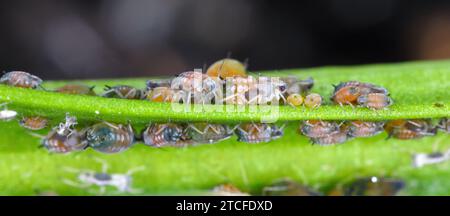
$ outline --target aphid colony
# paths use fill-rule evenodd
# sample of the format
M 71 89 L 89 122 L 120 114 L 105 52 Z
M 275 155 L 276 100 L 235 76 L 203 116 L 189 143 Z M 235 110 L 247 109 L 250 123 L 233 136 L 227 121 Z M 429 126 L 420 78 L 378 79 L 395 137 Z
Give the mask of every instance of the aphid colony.
M 200 71 L 190 71 L 181 73 L 171 80 L 148 80 L 144 90 L 125 85 L 106 86 L 100 97 L 145 100 L 157 102 L 196 103 L 194 104 L 220 103 L 244 105 L 271 104 L 285 104 L 294 107 L 304 106 L 308 108 L 317 108 L 324 103 L 321 95 L 310 92 L 314 85 L 314 80 L 310 78 L 302 80 L 292 76 L 279 79 L 261 76 L 255 77 L 247 75 L 246 66 L 235 59 L 223 59 L 212 64 L 205 74 Z M 141 141 L 146 145 L 154 147 L 173 146 L 177 147 L 188 146 L 205 143 L 213 143 L 230 138 L 233 134 L 237 134 L 237 141 L 252 143 L 268 142 L 282 136 L 284 126 L 262 123 L 243 123 L 232 126 L 221 124 L 197 123 L 152 123 L 140 133 L 136 133 L 129 123 L 125 125 L 111 123 L 104 121 L 79 130 L 75 128 L 77 122 L 75 117 L 67 115 L 65 121 L 52 129 L 47 136 L 42 137 L 42 146 L 52 152 L 63 153 L 81 150 L 89 147 L 101 152 L 110 153 L 122 152 L 130 147 L 137 141 Z M 438 129 L 449 132 L 449 120 L 444 118 L 435 127 L 430 120 L 421 119 L 409 120 L 397 120 L 386 122 L 347 121 L 343 122 L 314 120 L 308 120 L 301 123 L 299 132 L 308 137 L 313 144 L 324 145 L 339 144 L 356 137 L 368 137 L 376 135 L 385 130 L 389 137 L 400 139 L 414 139 L 426 136 L 435 135 Z M 392 104 L 392 100 L 385 88 L 368 83 L 350 81 L 341 83 L 335 86 L 331 99 L 333 103 L 340 105 L 360 106 L 372 109 L 384 109 Z M 5 74 L 0 78 L 0 83 L 18 87 L 34 89 L 41 86 L 43 80 L 26 72 L 18 71 L 13 71 Z M 94 90 L 95 86 L 88 86 L 80 84 L 68 84 L 53 91 L 60 93 L 84 95 L 96 95 Z M 49 121 L 42 116 L 23 116 L 19 122 L 21 126 L 30 130 L 39 130 L 47 127 Z M 7 109 L 7 103 L 1 103 L 0 120 L 12 120 L 18 113 Z
M 416 139 L 428 136 L 433 136 L 437 134 L 438 129 L 442 129 L 443 131 L 448 132 L 444 126 L 446 119 L 442 119 L 439 124 L 434 125 L 431 119 L 406 119 L 407 120 L 378 121 L 374 122 L 360 121 L 359 120 L 353 121 L 343 121 L 339 122 L 335 121 L 308 120 L 301 123 L 299 130 L 300 133 L 310 138 L 310 141 L 314 144 L 322 145 L 339 144 L 344 142 L 352 138 L 361 137 L 369 137 L 377 135 L 384 131 L 388 134 L 388 138 L 393 138 L 406 140 L 409 139 Z

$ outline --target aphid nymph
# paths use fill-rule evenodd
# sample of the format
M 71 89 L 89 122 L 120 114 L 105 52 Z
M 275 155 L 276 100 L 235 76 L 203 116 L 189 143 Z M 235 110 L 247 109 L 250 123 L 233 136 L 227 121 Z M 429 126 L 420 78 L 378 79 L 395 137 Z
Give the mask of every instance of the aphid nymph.
M 65 94 L 69 94 L 88 95 L 95 96 L 96 94 L 94 91 L 95 86 L 88 86 L 80 84 L 67 84 L 57 89 L 54 91 Z
M 43 137 L 41 144 L 44 147 L 50 152 L 55 153 L 59 153 L 63 154 L 72 152 L 77 151 L 83 150 L 87 147 L 87 143 L 84 138 L 84 133 L 75 130 L 69 135 L 62 135 L 58 134 L 56 130 L 51 130 L 48 134 L 47 136 Z
M 212 64 L 207 70 L 206 74 L 211 77 L 219 77 L 223 79 L 225 79 L 231 77 L 246 77 L 246 66 L 237 60 L 228 58 L 226 58 L 218 61 Z
M 134 141 L 134 133 L 132 128 L 130 124 L 126 126 L 119 124 L 115 124 L 104 121 L 105 122 L 98 123 L 88 128 L 86 132 L 86 139 L 90 147 L 97 151 L 105 153 L 116 153 L 124 151 L 133 145 Z
M 321 106 L 322 102 L 322 98 L 319 94 L 315 93 L 311 93 L 306 96 L 304 102 L 305 107 L 312 108 L 316 108 Z
M 348 126 L 348 135 L 352 137 L 370 137 L 378 134 L 382 132 L 383 130 L 384 122 L 373 122 L 355 121 L 351 121 L 347 124 Z
M 32 117 L 23 117 L 20 121 L 19 123 L 21 126 L 30 130 L 40 130 L 46 127 L 48 123 L 48 119 L 38 116 L 34 116 Z
M 111 87 L 111 86 L 106 85 L 105 88 L 105 92 L 101 95 L 104 97 L 109 97 L 109 98 L 113 97 L 125 99 L 141 99 L 143 95 L 142 90 L 136 88 L 131 86 L 125 85 L 120 85 Z
M 393 103 L 392 99 L 388 96 L 384 94 L 378 93 L 370 93 L 366 95 L 362 95 L 358 97 L 357 102 L 359 105 L 373 109 L 383 109 L 393 104 Z
M 167 123 L 165 124 L 150 124 L 142 133 L 142 137 L 145 145 L 157 147 L 173 146 L 182 141 L 184 127 L 181 125 L 173 123 Z
M 233 132 L 227 125 L 216 124 L 200 123 L 189 123 L 186 129 L 186 133 L 189 138 L 194 142 L 199 143 L 209 143 L 209 144 L 221 141 L 227 139 L 232 136 Z
M 0 83 L 6 84 L 12 86 L 24 88 L 30 88 L 34 89 L 41 85 L 42 81 L 39 77 L 32 75 L 29 73 L 21 71 L 13 71 L 11 72 L 5 73 L 0 79 Z
M 268 142 L 275 139 L 279 138 L 283 135 L 283 131 L 284 125 L 283 127 L 279 127 L 274 124 L 258 123 L 247 123 L 239 125 L 235 128 L 235 132 L 238 137 L 238 141 L 250 143 L 255 143 Z

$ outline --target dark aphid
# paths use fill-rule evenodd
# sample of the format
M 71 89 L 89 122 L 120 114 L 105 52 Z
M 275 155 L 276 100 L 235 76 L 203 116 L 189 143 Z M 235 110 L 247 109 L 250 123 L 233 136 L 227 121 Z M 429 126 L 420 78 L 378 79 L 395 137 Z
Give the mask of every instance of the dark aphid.
M 24 88 L 30 88 L 34 89 L 41 85 L 43 81 L 38 77 L 22 71 L 14 71 L 4 74 L 0 79 L 0 83 L 6 84 L 12 86 Z
M 48 119 L 39 116 L 36 116 L 32 117 L 23 117 L 19 123 L 21 126 L 30 130 L 40 130 L 44 128 L 48 125 Z
M 279 78 L 288 85 L 287 86 L 286 93 L 290 95 L 291 94 L 299 94 L 303 95 L 307 93 L 313 88 L 314 84 L 314 80 L 310 77 L 304 80 L 301 80 L 294 76 L 288 76 L 290 77 L 287 77 Z
M 297 107 L 302 105 L 304 100 L 302 96 L 299 94 L 293 93 L 295 94 L 290 94 L 287 98 L 286 100 L 287 104 L 288 104 L 294 107 Z
M 350 81 L 348 82 L 340 83 L 339 85 L 335 86 L 335 89 L 331 99 L 335 104 L 346 105 L 356 105 L 357 103 L 358 98 L 362 95 L 366 95 L 370 93 L 380 93 L 386 95 L 388 95 L 388 91 L 385 89 L 381 87 L 368 83 L 364 83 L 356 81 Z
M 13 110 L 8 110 L 6 105 L 9 103 L 2 103 L 1 105 L 0 103 L 0 108 L 4 107 L 0 112 L 0 120 L 7 121 L 9 121 L 13 119 L 17 116 L 17 112 Z
M 316 120 L 306 120 L 300 127 L 300 132 L 306 136 L 312 138 L 317 138 L 322 137 L 339 132 L 339 126 L 340 125 L 335 122 Z
M 227 125 L 218 124 L 198 123 L 192 123 L 187 126 L 186 131 L 187 137 L 189 137 L 193 142 L 198 143 L 207 143 L 211 144 L 223 140 L 227 139 L 232 136 L 233 132 Z
M 152 124 L 148 127 L 142 132 L 142 137 L 145 145 L 156 147 L 175 146 L 181 143 L 184 135 L 183 133 L 184 129 L 182 125 L 171 123 L 164 124 Z
M 237 60 L 228 58 L 226 58 L 218 61 L 212 64 L 207 70 L 206 74 L 211 77 L 220 77 L 221 79 L 225 79 L 229 77 L 246 77 L 246 66 L 242 63 Z
M 359 179 L 350 184 L 344 191 L 344 195 L 349 196 L 392 196 L 396 195 L 399 191 L 405 187 L 404 181 L 397 179 L 391 179 L 383 178 L 371 177 L 369 178 L 365 178 Z
M 94 91 L 95 86 L 88 86 L 80 84 L 67 84 L 55 90 L 55 91 L 60 93 L 69 94 L 88 95 L 95 96 L 96 94 Z
M 231 184 L 222 184 L 217 186 L 212 189 L 212 195 L 219 196 L 249 196 L 250 194 L 243 192 L 240 190 L 235 186 Z
M 310 139 L 313 144 L 322 145 L 328 145 L 339 144 L 343 143 L 349 139 L 350 137 L 347 135 L 348 131 L 341 128 L 338 132 L 332 133 L 329 134 L 321 137 L 313 138 Z
M 111 87 L 106 85 L 105 88 L 105 92 L 101 95 L 104 97 L 113 98 L 132 99 L 141 99 L 143 95 L 143 94 L 142 90 L 135 88 L 131 86 L 124 85 L 120 85 Z
M 431 122 L 428 120 L 416 119 L 411 120 L 395 120 L 387 122 L 384 126 L 384 130 L 389 134 L 389 137 L 393 137 L 399 139 L 414 139 L 421 138 L 425 136 L 432 136 L 436 134 L 436 128 L 432 126 Z
M 130 124 L 126 126 L 119 124 L 118 125 L 106 122 L 102 122 L 92 126 L 87 129 L 86 134 L 86 139 L 90 147 L 97 151 L 105 153 L 116 153 L 121 152 L 127 149 L 133 145 L 134 141 L 134 133 L 132 128 Z
M 370 137 L 378 134 L 382 132 L 383 130 L 384 122 L 374 122 L 354 121 L 349 121 L 346 126 L 348 127 L 348 135 L 351 137 Z
M 316 93 L 311 93 L 306 96 L 304 101 L 304 105 L 309 108 L 315 108 L 320 107 L 322 103 L 322 99 L 321 95 L 320 95 Z
M 55 153 L 59 153 L 63 154 L 72 152 L 77 151 L 83 150 L 87 147 L 87 143 L 84 139 L 84 134 L 75 130 L 69 135 L 62 135 L 58 134 L 56 130 L 51 130 L 48 135 L 42 139 L 42 146 L 46 148 L 49 152 Z
M 284 127 L 279 127 L 274 124 L 258 123 L 246 123 L 244 124 L 238 125 L 235 130 L 235 132 L 238 137 L 238 141 L 250 143 L 253 143 L 268 142 L 275 139 L 279 138 L 283 135 L 283 131 Z
M 362 95 L 357 99 L 357 103 L 362 106 L 373 109 L 383 109 L 393 104 L 393 103 L 392 99 L 388 96 L 384 94 L 380 93 L 368 93 L 370 94 Z
M 450 119 L 446 118 L 442 118 L 444 119 L 441 119 L 437 127 L 443 131 L 447 133 L 450 133 Z
M 305 186 L 293 181 L 289 179 L 282 179 L 277 181 L 276 181 L 272 184 L 263 188 L 262 193 L 263 196 L 320 196 L 321 194 Z

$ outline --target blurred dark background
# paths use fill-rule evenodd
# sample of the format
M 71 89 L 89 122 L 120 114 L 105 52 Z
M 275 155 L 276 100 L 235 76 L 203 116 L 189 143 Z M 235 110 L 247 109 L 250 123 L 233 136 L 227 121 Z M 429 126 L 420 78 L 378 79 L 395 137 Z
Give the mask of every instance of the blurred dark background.
M 375 0 L 371 1 L 345 0 L 302 1 L 294 5 L 276 1 L 222 0 L 104 0 L 79 1 L 69 0 L 13 1 L 0 1 L 0 70 L 26 70 L 45 79 L 62 79 L 170 75 L 195 68 L 200 68 L 232 53 L 231 57 L 244 61 L 248 57 L 250 71 L 334 65 L 362 64 L 368 63 L 450 58 L 450 1 Z

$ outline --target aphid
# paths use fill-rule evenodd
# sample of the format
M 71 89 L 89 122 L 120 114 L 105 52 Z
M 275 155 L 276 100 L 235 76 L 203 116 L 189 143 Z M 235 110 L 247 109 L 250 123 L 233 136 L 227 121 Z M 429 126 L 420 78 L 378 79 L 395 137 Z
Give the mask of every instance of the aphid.
M 53 130 L 49 132 L 47 136 L 43 137 L 41 144 L 44 147 L 50 152 L 55 153 L 59 153 L 63 154 L 72 152 L 77 151 L 83 150 L 87 147 L 87 143 L 84 139 L 84 133 L 75 130 L 69 135 L 62 135 L 58 134 L 56 130 Z
M 344 191 L 344 195 L 349 196 L 392 196 L 396 195 L 399 191 L 405 187 L 404 181 L 397 179 L 380 178 L 376 177 L 371 177 L 369 178 L 364 178 L 356 180 L 347 187 Z
M 163 124 L 152 124 L 148 127 L 142 132 L 142 137 L 145 145 L 156 147 L 174 146 L 182 142 L 184 128 L 182 125 L 171 123 L 167 123 Z
M 229 77 L 246 77 L 246 66 L 237 60 L 228 58 L 226 58 L 218 61 L 211 65 L 207 70 L 206 74 L 211 77 L 219 77 L 223 79 L 225 79 Z
M 294 107 L 296 107 L 302 105 L 304 100 L 302 96 L 299 94 L 293 93 L 295 94 L 290 94 L 287 98 L 287 100 L 286 98 L 287 104 L 288 104 Z
M 60 123 L 55 129 L 56 131 L 59 135 L 63 135 L 67 136 L 71 134 L 74 130 L 73 129 L 74 126 L 78 124 L 77 119 L 76 117 L 68 115 L 70 114 L 68 113 L 66 113 L 65 121 L 64 123 Z
M 124 85 L 120 85 L 111 87 L 107 85 L 105 87 L 105 92 L 101 95 L 104 97 L 113 98 L 132 99 L 141 99 L 143 95 L 143 94 L 142 90 L 135 88 L 131 86 Z
M 427 120 L 416 119 L 412 120 L 396 120 L 390 121 L 385 124 L 384 129 L 389 135 L 389 137 L 393 137 L 399 139 L 414 139 L 421 138 L 425 136 L 432 136 L 436 134 L 436 128 L 432 127 L 431 122 Z
M 240 190 L 235 186 L 231 184 L 222 184 L 217 186 L 212 189 L 212 195 L 219 196 L 250 196 L 250 194 L 243 192 Z
M 171 85 L 171 89 L 176 90 L 180 90 L 184 91 L 184 95 L 183 99 L 184 103 L 190 103 L 191 101 L 192 95 L 194 95 L 194 103 L 203 103 L 212 97 L 218 97 L 222 95 L 221 90 L 222 92 L 222 81 L 217 78 L 210 77 L 197 71 L 187 71 L 189 72 L 184 72 L 180 74 L 172 80 Z
M 197 143 L 209 143 L 209 144 L 221 141 L 227 139 L 232 136 L 233 132 L 227 125 L 216 124 L 200 123 L 192 123 L 187 126 L 186 131 L 187 137 L 189 137 L 193 141 Z
M 347 131 L 341 128 L 338 132 L 333 133 L 320 137 L 312 138 L 310 139 L 313 144 L 321 145 L 323 146 L 328 145 L 339 144 L 343 143 L 348 140 L 348 138 Z
M 247 99 L 249 95 L 249 93 L 248 93 L 250 89 L 254 89 L 254 94 L 251 96 L 254 96 L 257 100 L 256 96 L 257 92 L 257 83 L 255 79 L 251 76 L 247 77 L 241 77 L 227 78 L 226 81 L 226 96 L 223 100 L 227 104 L 231 104 L 244 105 L 248 104 L 249 100 Z
M 276 181 L 272 184 L 263 188 L 262 193 L 263 196 L 320 196 L 321 194 L 303 185 L 301 185 L 289 179 L 281 179 Z
M 250 94 L 249 95 L 249 99 L 248 103 L 251 104 L 256 100 L 257 104 L 265 104 L 269 103 L 274 104 L 278 104 L 281 99 L 284 104 L 286 101 L 284 94 L 286 92 L 287 86 L 282 80 L 269 78 L 270 77 L 259 77 L 258 82 L 255 90 L 254 86 L 250 86 L 249 90 Z M 252 97 L 252 92 L 255 93 L 257 92 L 256 97 Z
M 283 127 L 279 127 L 274 124 L 258 123 L 246 123 L 237 126 L 235 132 L 238 137 L 238 141 L 246 142 L 249 143 L 253 143 L 268 142 L 272 140 L 280 138 L 283 134 L 284 125 Z
M 417 168 L 424 167 L 422 166 L 428 165 L 442 163 L 446 161 L 450 160 L 450 149 L 443 153 L 441 152 L 435 152 L 430 154 L 422 153 L 415 154 L 412 156 L 413 162 L 413 166 Z
M 176 90 L 173 90 L 168 87 L 156 87 L 148 92 L 146 98 L 151 101 L 156 102 L 172 102 L 179 101 L 181 98 L 180 91 L 177 92 Z
M 0 103 L 0 107 L 4 107 L 4 109 L 0 111 L 0 120 L 7 121 L 9 121 L 13 119 L 17 116 L 17 112 L 13 110 L 8 110 L 6 105 L 9 103 L 2 103 L 1 105 Z
M 304 105 L 309 108 L 316 108 L 321 106 L 322 102 L 322 98 L 319 94 L 315 93 L 311 93 L 306 96 L 304 101 Z
M 4 74 L 0 79 L 0 83 L 6 84 L 12 86 L 24 88 L 30 88 L 34 89 L 41 85 L 43 81 L 38 77 L 22 71 L 14 71 Z
M 39 116 L 36 116 L 32 117 L 23 117 L 19 123 L 22 127 L 32 130 L 40 130 L 44 128 L 48 125 L 48 119 Z
M 293 76 L 288 76 L 290 77 L 287 77 L 279 78 L 288 85 L 287 86 L 286 93 L 290 95 L 293 94 L 299 94 L 303 95 L 310 91 L 313 88 L 314 84 L 314 80 L 310 77 L 304 80 L 299 80 L 297 77 Z
M 382 132 L 383 130 L 384 122 L 373 122 L 355 121 L 351 121 L 347 123 L 348 129 L 348 135 L 351 137 L 370 137 L 378 134 Z
M 317 138 L 322 137 L 339 132 L 340 126 L 335 122 L 328 121 L 314 120 L 306 120 L 300 127 L 300 132 L 306 136 L 312 138 Z
M 124 193 L 139 193 L 142 191 L 132 188 L 132 174 L 138 171 L 144 170 L 144 167 L 140 167 L 129 170 L 125 173 L 115 173 L 111 174 L 107 172 L 108 167 L 106 162 L 98 159 L 95 160 L 102 163 L 102 171 L 100 172 L 89 170 L 80 170 L 72 168 L 66 168 L 65 170 L 70 172 L 77 173 L 77 182 L 69 179 L 63 179 L 63 183 L 74 187 L 81 188 L 89 188 L 93 186 L 99 187 L 99 194 L 105 194 L 107 186 L 111 186 L 116 188 L 117 192 Z
M 335 86 L 334 92 L 331 98 L 332 101 L 337 104 L 342 105 L 356 105 L 358 99 L 361 95 L 365 95 L 371 93 L 380 93 L 386 95 L 388 95 L 388 91 L 385 89 L 381 87 L 368 83 L 364 83 L 356 81 L 350 81 L 348 82 L 340 83 L 339 85 Z
M 450 133 L 450 119 L 446 118 L 442 118 L 444 119 L 441 119 L 437 127 L 437 128 L 442 129 L 440 130 L 447 132 L 445 133 Z
M 119 124 L 118 125 L 106 122 L 102 122 L 94 125 L 88 128 L 86 132 L 86 139 L 90 147 L 97 151 L 105 153 L 116 153 L 121 152 L 127 149 L 133 145 L 134 139 L 134 133 L 132 128 L 130 124 L 126 126 Z
M 69 94 L 88 95 L 95 96 L 96 94 L 94 91 L 95 86 L 88 86 L 80 84 L 67 84 L 55 90 L 55 91 L 60 93 Z
M 387 107 L 393 104 L 393 103 L 392 99 L 388 96 L 384 94 L 380 93 L 370 93 L 366 95 L 362 95 L 358 97 L 357 102 L 360 105 L 373 109 L 382 109 Z

